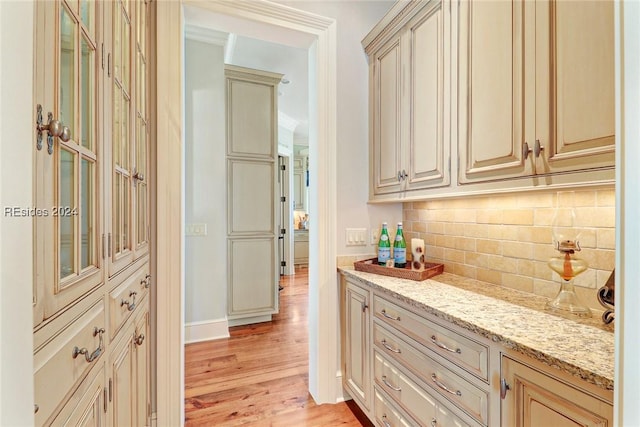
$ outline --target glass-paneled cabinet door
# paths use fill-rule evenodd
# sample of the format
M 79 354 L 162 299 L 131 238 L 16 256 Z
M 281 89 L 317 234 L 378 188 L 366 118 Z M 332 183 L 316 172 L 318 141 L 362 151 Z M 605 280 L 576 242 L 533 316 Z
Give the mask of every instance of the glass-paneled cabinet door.
M 102 283 L 104 278 L 101 257 L 101 203 L 102 181 L 99 173 L 103 165 L 101 141 L 98 137 L 99 100 L 98 85 L 100 68 L 98 52 L 101 10 L 99 2 L 86 0 L 36 2 L 37 33 L 36 38 L 36 122 L 42 124 L 36 127 L 36 174 L 35 179 L 36 205 L 34 214 L 36 258 L 34 304 L 35 323 L 52 316 L 61 309 L 87 294 Z
M 148 252 L 150 228 L 149 223 L 149 195 L 148 176 L 149 152 L 148 147 L 149 139 L 148 134 L 147 73 L 148 67 L 146 26 L 148 10 L 147 2 L 143 0 L 136 0 L 136 40 L 135 44 L 136 66 L 135 78 L 136 82 L 136 136 L 133 149 L 134 163 L 135 207 L 136 215 L 134 219 L 135 227 L 135 234 L 134 238 L 136 254 L 136 258 Z
M 141 256 L 148 253 L 149 217 L 148 162 L 147 63 L 146 33 L 147 27 L 147 6 L 145 0 L 115 0 L 110 3 L 110 48 L 113 65 L 110 81 L 111 92 L 110 127 L 112 145 L 111 150 L 111 168 L 109 188 L 108 232 L 109 276 L 115 274 Z

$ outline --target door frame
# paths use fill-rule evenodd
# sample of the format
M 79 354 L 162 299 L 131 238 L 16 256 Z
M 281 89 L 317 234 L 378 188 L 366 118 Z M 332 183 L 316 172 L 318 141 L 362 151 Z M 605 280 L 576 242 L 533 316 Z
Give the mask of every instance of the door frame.
M 225 0 L 198 1 L 184 0 L 180 2 L 152 2 L 156 9 L 156 88 L 157 128 L 154 136 L 156 160 L 155 198 L 156 216 L 153 226 L 156 233 L 155 259 L 157 331 L 157 358 L 155 370 L 157 377 L 157 419 L 163 424 L 181 425 L 184 421 L 184 339 L 183 334 L 184 300 L 184 236 L 183 223 L 184 191 L 182 171 L 184 167 L 183 84 L 184 7 L 194 7 L 210 12 L 258 24 L 263 27 L 285 30 L 309 40 L 310 80 L 316 80 L 318 88 L 310 93 L 310 123 L 311 179 L 321 183 L 310 199 L 310 213 L 316 224 L 310 232 L 309 335 L 309 390 L 317 403 L 334 403 L 342 398 L 339 358 L 338 292 L 336 266 L 336 219 L 337 213 L 336 182 L 336 56 L 336 20 L 262 0 L 240 2 Z

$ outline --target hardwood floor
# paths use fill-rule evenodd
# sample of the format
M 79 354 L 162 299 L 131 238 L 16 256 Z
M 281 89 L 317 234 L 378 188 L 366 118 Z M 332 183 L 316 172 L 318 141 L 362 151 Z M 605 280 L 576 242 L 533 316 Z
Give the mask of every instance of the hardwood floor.
M 307 325 L 308 278 L 306 269 L 301 269 L 293 276 L 285 276 L 281 282 L 280 301 L 280 313 L 274 317 L 272 322 L 230 328 L 231 338 L 187 345 L 185 353 L 186 366 L 185 373 L 185 421 L 187 426 L 301 426 L 368 426 L 372 425 L 356 407 L 345 403 L 316 405 L 308 392 L 308 348 Z

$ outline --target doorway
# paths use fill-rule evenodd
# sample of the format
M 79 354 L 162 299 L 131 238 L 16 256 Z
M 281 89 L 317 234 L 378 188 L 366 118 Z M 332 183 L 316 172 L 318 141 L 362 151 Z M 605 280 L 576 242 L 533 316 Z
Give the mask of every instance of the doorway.
M 336 167 L 335 163 L 336 139 L 336 28 L 335 20 L 283 6 L 265 2 L 245 2 L 229 7 L 223 2 L 184 3 L 184 15 L 186 22 L 206 27 L 213 23 L 232 27 L 235 32 L 242 30 L 253 36 L 263 34 L 275 41 L 295 43 L 309 51 L 309 77 L 317 83 L 317 87 L 310 94 L 309 144 L 311 157 L 309 182 L 323 182 L 316 187 L 309 200 L 310 210 L 315 226 L 310 233 L 309 278 L 309 389 L 317 403 L 335 403 L 340 396 L 338 350 L 338 310 L 335 303 L 338 296 L 336 282 Z M 170 317 L 158 322 L 171 325 L 171 321 L 180 322 L 179 318 Z M 184 367 L 173 366 L 182 372 Z

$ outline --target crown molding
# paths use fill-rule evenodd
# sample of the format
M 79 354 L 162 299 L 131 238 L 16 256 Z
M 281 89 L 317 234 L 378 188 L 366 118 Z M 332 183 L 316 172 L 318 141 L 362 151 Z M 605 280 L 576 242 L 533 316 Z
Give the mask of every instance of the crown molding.
M 227 43 L 229 37 L 229 33 L 218 31 L 203 27 L 193 25 L 189 24 L 185 24 L 185 37 L 186 39 L 198 41 L 221 46 L 225 47 Z

